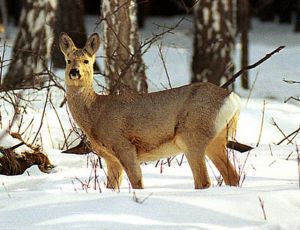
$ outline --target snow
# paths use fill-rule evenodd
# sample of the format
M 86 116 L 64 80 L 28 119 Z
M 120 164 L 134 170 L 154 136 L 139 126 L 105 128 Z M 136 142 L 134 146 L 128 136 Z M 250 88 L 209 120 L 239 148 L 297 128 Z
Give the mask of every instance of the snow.
M 256 145 L 261 135 L 258 147 L 248 153 L 234 153 L 234 161 L 243 178 L 239 187 L 218 186 L 216 178 L 219 174 L 212 164 L 208 161 L 209 172 L 213 185 L 210 189 L 194 190 L 192 174 L 185 158 L 180 166 L 181 155 L 173 160 L 170 167 L 166 164 L 149 163 L 142 166 L 145 190 L 133 190 L 125 176 L 119 191 L 114 191 L 105 188 L 105 170 L 98 167 L 95 171 L 92 165 L 97 159 L 94 155 L 83 156 L 70 154 L 60 154 L 64 141 L 63 131 L 68 136 L 72 128 L 66 108 L 57 108 L 60 122 L 52 106 L 47 106 L 44 123 L 41 132 L 43 147 L 52 163 L 56 166 L 50 174 L 44 174 L 35 166 L 27 170 L 23 175 L 10 177 L 0 175 L 0 229 L 231 229 L 235 228 L 246 229 L 300 229 L 300 201 L 297 153 L 295 144 L 287 144 L 275 145 L 284 137 L 274 125 L 274 120 L 286 135 L 299 128 L 300 108 L 298 103 L 282 103 L 286 97 L 299 95 L 299 86 L 283 83 L 282 78 L 297 80 L 300 71 L 298 54 L 300 50 L 299 35 L 293 34 L 291 26 L 281 26 L 273 24 L 261 24 L 254 20 L 253 29 L 250 35 L 250 62 L 252 63 L 280 45 L 285 44 L 287 48 L 250 73 L 251 84 L 258 73 L 258 78 L 248 101 L 249 92 L 241 89 L 237 84 L 237 93 L 242 96 L 242 109 L 238 126 L 237 140 L 246 144 Z M 187 84 L 189 80 L 192 40 L 191 21 L 186 19 L 174 34 L 167 34 L 162 41 L 163 51 L 173 87 Z M 158 54 L 158 49 L 155 44 L 144 56 L 148 69 L 150 91 L 160 90 L 168 86 L 168 81 Z M 36 99 L 35 108 L 29 108 L 23 119 L 23 129 L 34 118 L 34 126 L 31 130 L 37 130 L 41 118 L 45 95 L 43 91 L 29 96 Z M 176 17 L 171 19 L 153 18 L 148 21 L 146 29 L 142 30 L 142 38 L 151 37 L 152 32 L 158 29 L 153 22 L 168 25 L 174 25 L 180 18 Z M 11 114 L 11 109 L 8 105 L 2 113 L 2 128 L 7 127 Z M 1 141 L 0 146 L 8 147 L 18 142 L 6 136 Z M 60 103 L 63 98 L 63 94 L 58 90 L 51 95 Z M 238 62 L 239 43 L 236 48 L 236 62 Z M 63 77 L 63 70 L 57 70 L 56 74 Z M 96 175 L 99 182 L 94 189 Z M 87 18 L 88 24 L 96 18 Z M 89 26 L 87 31 L 92 32 L 93 28 Z M 294 143 L 300 142 L 297 136 Z M 266 215 L 266 221 L 264 218 L 263 209 Z M 263 201 L 262 208 L 259 199 Z M 62 122 L 63 130 L 59 127 Z

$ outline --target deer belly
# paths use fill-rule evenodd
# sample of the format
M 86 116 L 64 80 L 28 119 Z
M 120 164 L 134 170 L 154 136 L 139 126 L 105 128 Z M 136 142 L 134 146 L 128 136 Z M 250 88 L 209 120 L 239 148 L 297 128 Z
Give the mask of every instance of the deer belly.
M 183 152 L 182 151 L 177 145 L 176 145 L 174 141 L 168 141 L 170 142 L 166 142 L 151 150 L 146 152 L 147 151 L 139 151 L 138 154 L 138 159 L 141 161 L 153 161 L 158 160 L 162 158 L 165 158 L 177 155 Z

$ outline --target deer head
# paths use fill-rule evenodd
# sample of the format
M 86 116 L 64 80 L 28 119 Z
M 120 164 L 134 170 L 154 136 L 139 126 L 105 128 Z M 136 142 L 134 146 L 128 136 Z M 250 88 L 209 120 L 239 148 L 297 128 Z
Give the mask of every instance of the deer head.
M 76 47 L 71 39 L 66 33 L 62 32 L 60 36 L 59 42 L 60 48 L 65 57 L 66 63 L 65 76 L 65 80 L 67 85 L 83 86 L 87 84 L 92 82 L 93 78 L 93 66 L 95 61 L 96 53 L 100 45 L 100 36 L 96 33 L 92 34 L 88 39 L 85 45 L 82 49 Z

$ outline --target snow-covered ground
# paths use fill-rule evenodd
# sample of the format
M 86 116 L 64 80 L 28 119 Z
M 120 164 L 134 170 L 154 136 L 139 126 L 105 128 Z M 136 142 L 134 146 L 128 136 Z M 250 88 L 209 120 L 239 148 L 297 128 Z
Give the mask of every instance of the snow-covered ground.
M 252 63 L 280 45 L 287 45 L 284 50 L 250 73 L 250 78 L 252 83 L 257 75 L 257 80 L 249 100 L 249 91 L 244 91 L 236 84 L 237 91 L 243 98 L 243 106 L 238 127 L 237 140 L 247 144 L 256 145 L 261 132 L 260 145 L 249 153 L 234 153 L 235 161 L 243 179 L 239 188 L 216 185 L 218 173 L 210 162 L 208 162 L 213 186 L 205 190 L 194 190 L 191 172 L 186 160 L 180 165 L 181 156 L 171 162 L 171 165 L 150 163 L 142 166 L 145 190 L 132 190 L 126 177 L 119 191 L 113 191 L 105 188 L 105 171 L 98 166 L 95 171 L 91 164 L 97 159 L 92 155 L 84 156 L 62 154 L 59 149 L 64 143 L 63 133 L 55 111 L 51 106 L 47 106 L 42 133 L 43 146 L 51 161 L 56 167 L 51 174 L 41 173 L 37 167 L 31 167 L 24 175 L 14 177 L 0 176 L 0 229 L 230 229 L 234 228 L 255 229 L 300 229 L 300 192 L 296 144 L 299 138 L 294 140 L 294 144 L 275 145 L 284 137 L 274 125 L 274 120 L 286 135 L 298 128 L 300 124 L 300 106 L 295 102 L 286 104 L 282 101 L 291 96 L 298 97 L 300 85 L 291 85 L 283 82 L 282 79 L 297 80 L 300 72 L 300 46 L 298 42 L 300 35 L 292 34 L 292 27 L 272 24 L 263 24 L 253 21 L 253 29 L 250 35 L 250 59 Z M 191 20 L 187 20 L 172 34 L 167 34 L 162 41 L 163 51 L 173 87 L 187 84 L 189 80 L 192 40 Z M 155 44 L 144 56 L 147 67 L 150 90 L 157 91 L 169 85 L 158 53 L 158 48 Z M 23 128 L 33 117 L 37 127 L 41 118 L 45 94 L 39 93 L 35 108 L 31 108 L 23 120 Z M 142 30 L 142 38 L 148 38 L 156 29 L 154 22 L 173 26 L 179 18 L 153 18 L 148 21 L 146 28 Z M 66 108 L 57 108 L 66 136 L 71 128 Z M 18 142 L 6 137 L 1 140 L 0 146 L 9 146 Z M 11 114 L 2 111 L 2 127 L 6 127 Z M 87 18 L 89 32 L 93 31 L 94 18 Z M 52 97 L 60 102 L 63 96 L 53 93 Z M 236 46 L 236 62 L 238 62 L 239 45 Z M 63 77 L 63 71 L 58 69 L 57 74 Z M 98 178 L 95 188 L 95 174 Z

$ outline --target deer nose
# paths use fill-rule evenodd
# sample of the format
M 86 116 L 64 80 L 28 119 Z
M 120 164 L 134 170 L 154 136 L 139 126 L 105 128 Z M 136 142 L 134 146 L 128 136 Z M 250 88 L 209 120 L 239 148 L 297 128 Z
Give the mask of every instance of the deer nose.
M 78 69 L 74 68 L 70 70 L 69 75 L 71 79 L 79 79 L 80 77 L 80 73 Z

